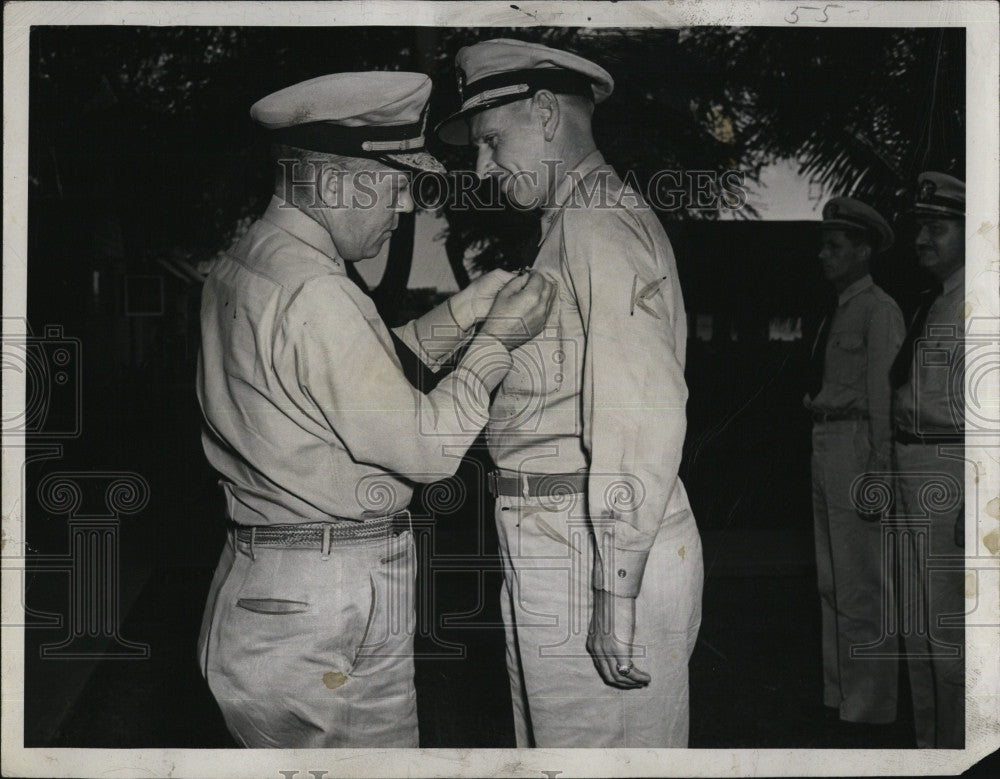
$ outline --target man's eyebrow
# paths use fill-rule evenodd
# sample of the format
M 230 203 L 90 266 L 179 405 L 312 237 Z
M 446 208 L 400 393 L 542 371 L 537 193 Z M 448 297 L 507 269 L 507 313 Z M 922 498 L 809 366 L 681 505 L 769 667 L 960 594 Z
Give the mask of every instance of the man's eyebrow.
M 487 127 L 487 128 L 474 135 L 472 138 L 473 143 L 479 143 L 483 141 L 486 137 L 496 134 L 497 130 L 495 127 Z

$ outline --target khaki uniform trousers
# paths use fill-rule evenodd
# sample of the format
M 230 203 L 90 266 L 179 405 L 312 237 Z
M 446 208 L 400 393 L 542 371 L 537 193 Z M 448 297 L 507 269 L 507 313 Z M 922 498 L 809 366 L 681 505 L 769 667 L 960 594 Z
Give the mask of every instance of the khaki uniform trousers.
M 593 536 L 583 510 L 583 495 L 562 497 L 556 510 L 553 498 L 497 497 L 496 514 L 505 578 L 500 598 L 507 639 L 507 655 L 518 747 L 686 747 L 689 727 L 688 665 L 700 626 L 703 565 L 700 536 L 690 511 L 661 531 L 652 548 L 636 602 L 635 665 L 653 676 L 648 687 L 626 691 L 605 684 L 585 647 L 592 605 Z
M 902 534 L 901 563 L 903 567 L 902 626 L 913 705 L 917 746 L 921 748 L 960 748 L 964 747 L 965 713 L 964 548 L 956 543 L 955 522 L 960 513 L 964 488 L 964 461 L 958 453 L 950 457 L 939 454 L 937 444 L 897 444 L 894 449 L 898 473 L 897 494 L 900 508 L 906 517 L 925 517 L 930 523 L 929 540 L 920 533 Z M 959 485 L 958 489 L 925 490 L 931 479 L 944 484 Z M 951 446 L 952 453 L 961 448 Z M 946 477 L 942 482 L 935 474 Z
M 335 544 L 325 559 L 320 549 L 271 548 L 237 541 L 231 532 L 212 582 L 199 640 L 201 668 L 234 738 L 245 747 L 418 747 L 418 733 L 413 658 L 415 551 L 410 530 L 395 537 Z
M 841 720 L 860 723 L 891 723 L 897 716 L 898 661 L 896 657 L 862 657 L 851 651 L 867 645 L 877 644 L 885 633 L 886 621 L 893 609 L 891 575 L 883 551 L 882 522 L 863 520 L 858 514 L 851 496 L 852 483 L 867 470 L 869 455 L 867 420 L 841 420 L 813 424 L 812 489 L 817 576 L 821 610 L 824 705 L 838 708 Z

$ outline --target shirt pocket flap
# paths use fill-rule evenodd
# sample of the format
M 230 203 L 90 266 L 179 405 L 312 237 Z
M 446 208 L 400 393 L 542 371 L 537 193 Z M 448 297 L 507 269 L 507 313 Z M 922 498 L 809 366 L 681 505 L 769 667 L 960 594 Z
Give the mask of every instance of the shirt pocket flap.
M 841 332 L 831 334 L 831 343 L 835 347 L 849 351 L 855 351 L 861 349 L 864 345 L 864 340 L 861 333 L 853 332 Z

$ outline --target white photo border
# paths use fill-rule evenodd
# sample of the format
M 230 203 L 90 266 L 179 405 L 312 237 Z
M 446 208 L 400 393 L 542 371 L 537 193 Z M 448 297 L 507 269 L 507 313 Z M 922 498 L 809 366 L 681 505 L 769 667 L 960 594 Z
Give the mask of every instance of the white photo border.
M 802 2 L 717 0 L 628 2 L 426 2 L 414 0 L 350 0 L 338 2 L 13 2 L 4 6 L 3 311 L 5 326 L 26 316 L 29 30 L 34 25 L 271 26 L 373 26 L 510 27 L 559 26 L 610 27 L 753 26 L 964 27 L 966 31 L 967 178 L 966 283 L 969 330 L 1000 343 L 998 204 L 998 5 L 992 2 Z M 431 749 L 255 750 L 162 749 L 124 750 L 23 748 L 24 628 L 10 627 L 2 630 L 2 768 L 4 775 L 61 776 L 283 777 L 292 771 L 305 778 L 310 770 L 326 776 L 687 776 L 943 774 L 959 773 L 1000 747 L 1000 668 L 1000 558 L 981 543 L 985 535 L 997 532 L 1000 476 L 995 438 L 985 437 L 968 445 L 966 519 L 967 577 L 971 572 L 976 621 L 967 631 L 965 750 L 692 749 L 686 750 Z M 3 536 L 6 549 L 20 549 L 24 539 L 22 474 L 24 441 L 5 436 L 3 446 Z M 2 624 L 23 623 L 20 570 L 3 566 Z M 4 375 L 3 416 L 25 409 L 25 385 Z M 1000 398 L 996 370 L 978 390 L 982 397 Z

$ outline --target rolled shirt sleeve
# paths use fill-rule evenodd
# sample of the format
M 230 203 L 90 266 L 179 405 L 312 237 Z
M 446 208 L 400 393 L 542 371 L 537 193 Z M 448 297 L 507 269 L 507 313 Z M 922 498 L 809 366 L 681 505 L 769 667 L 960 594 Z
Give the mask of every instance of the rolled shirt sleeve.
M 659 225 L 647 225 L 639 215 L 625 209 L 567 210 L 564 219 L 563 281 L 573 286 L 585 335 L 582 414 L 584 448 L 589 452 L 588 508 L 598 539 L 592 586 L 623 596 L 635 597 L 639 592 L 649 551 L 665 517 L 677 482 L 686 425 L 685 408 L 687 397 L 683 363 L 686 324 L 672 250 Z
M 393 330 L 397 337 L 433 372 L 438 372 L 454 353 L 458 349 L 466 343 L 472 335 L 476 321 L 470 310 L 466 316 L 467 310 L 472 308 L 465 301 L 462 291 L 425 314 Z
M 383 468 L 415 481 L 429 482 L 453 473 L 459 461 L 451 453 L 456 445 L 467 449 L 487 421 L 490 394 L 509 369 L 512 361 L 500 341 L 488 335 L 476 335 L 456 369 L 426 395 L 415 389 L 405 377 L 386 328 L 370 300 L 351 285 L 345 277 L 328 275 L 309 280 L 300 290 L 277 321 L 274 342 L 275 375 L 279 377 L 288 400 L 301 412 L 333 431 L 354 460 Z M 421 346 L 420 332 L 431 333 L 433 318 L 410 329 L 410 344 Z

